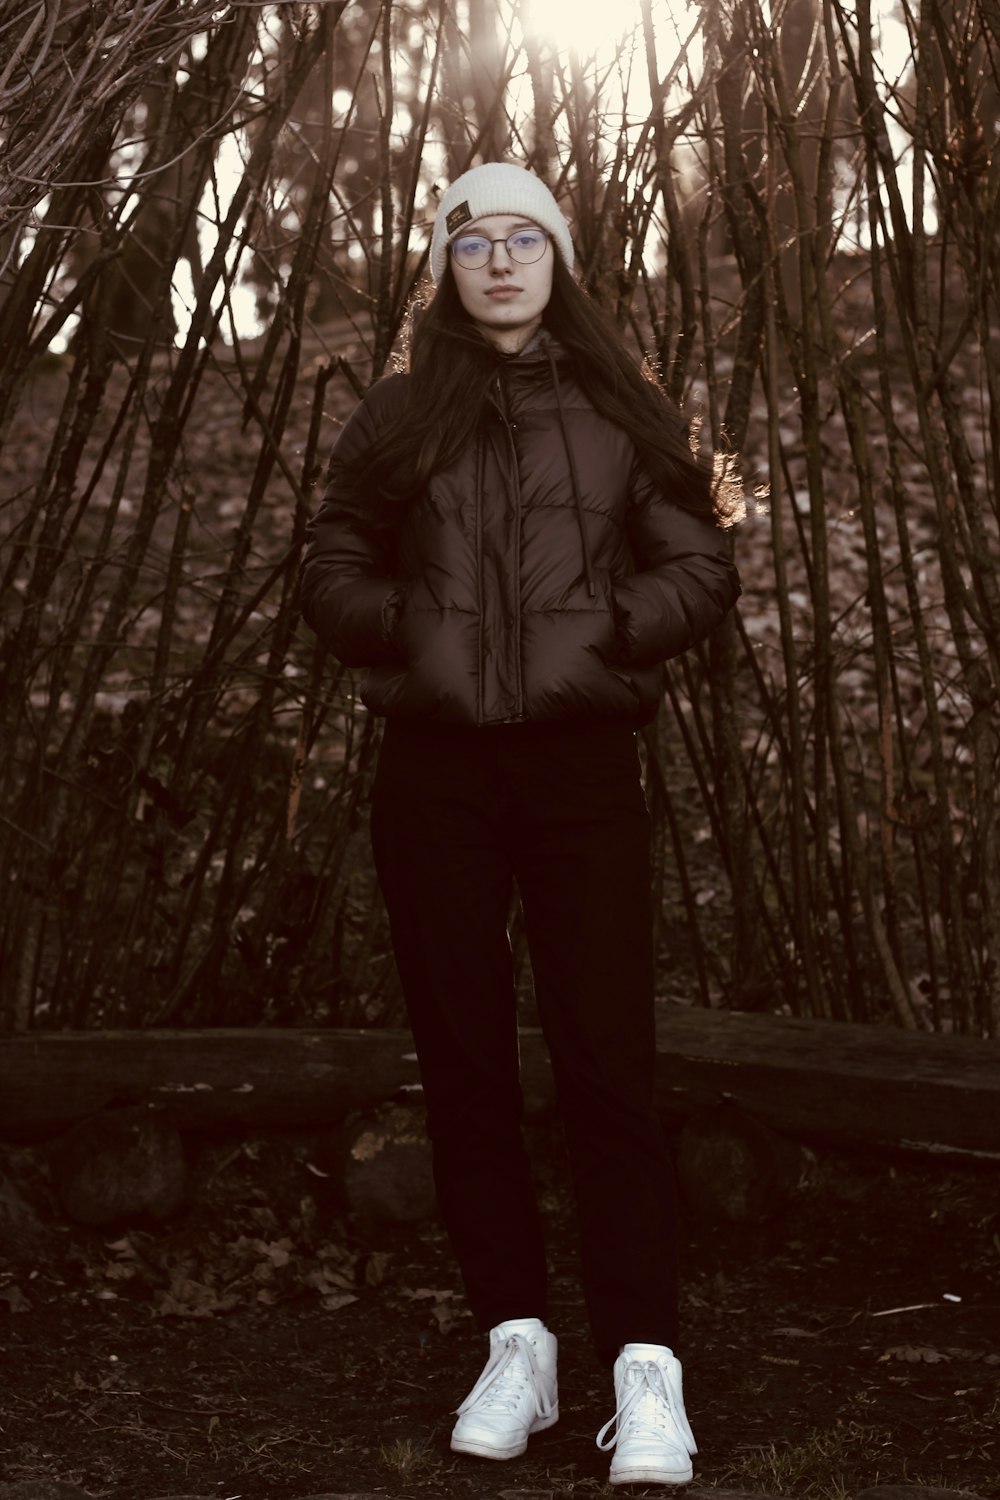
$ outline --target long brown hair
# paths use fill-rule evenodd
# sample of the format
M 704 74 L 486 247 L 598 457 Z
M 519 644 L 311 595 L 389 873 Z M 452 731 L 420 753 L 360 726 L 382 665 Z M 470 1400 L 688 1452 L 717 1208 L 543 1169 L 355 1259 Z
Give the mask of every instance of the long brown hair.
M 340 480 L 357 500 L 376 495 L 393 510 L 403 507 L 434 473 L 452 463 L 474 437 L 487 393 L 504 358 L 477 328 L 462 305 L 450 263 L 430 301 L 413 305 L 408 332 L 408 385 L 403 415 L 354 465 L 340 469 Z M 556 252 L 552 290 L 542 321 L 572 362 L 575 378 L 597 411 L 629 435 L 653 480 L 677 506 L 723 525 L 733 518 L 731 486 L 713 481 L 713 474 L 728 470 L 692 450 L 687 422 L 647 368 L 638 366 L 615 321 L 577 283 Z

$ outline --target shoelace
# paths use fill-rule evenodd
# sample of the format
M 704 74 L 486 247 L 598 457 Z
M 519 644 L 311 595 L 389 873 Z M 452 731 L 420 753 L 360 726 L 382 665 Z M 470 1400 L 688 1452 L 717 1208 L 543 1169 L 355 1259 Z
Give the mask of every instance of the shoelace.
M 637 1425 L 651 1427 L 665 1437 L 679 1439 L 691 1453 L 696 1452 L 693 1436 L 684 1414 L 682 1398 L 664 1366 L 656 1361 L 635 1361 L 629 1368 L 629 1374 L 634 1373 L 628 1394 L 613 1416 L 598 1433 L 596 1441 L 601 1451 L 610 1451 L 631 1427 Z M 602 1441 L 612 1428 L 617 1428 L 607 1441 Z
M 526 1387 L 530 1385 L 533 1397 L 536 1416 L 543 1417 L 549 1415 L 552 1409 L 551 1402 L 543 1391 L 533 1346 L 519 1333 L 512 1333 L 504 1344 L 493 1351 L 478 1381 L 455 1413 L 460 1416 L 475 1406 L 488 1410 L 513 1412 L 524 1395 Z M 527 1370 L 519 1363 L 526 1360 Z

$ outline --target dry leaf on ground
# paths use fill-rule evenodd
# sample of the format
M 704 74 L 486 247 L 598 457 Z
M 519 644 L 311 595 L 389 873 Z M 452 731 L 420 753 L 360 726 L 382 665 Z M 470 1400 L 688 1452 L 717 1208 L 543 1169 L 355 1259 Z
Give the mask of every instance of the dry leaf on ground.
M 890 1347 L 879 1358 L 880 1362 L 885 1362 L 889 1360 L 897 1360 L 902 1362 L 935 1364 L 941 1362 L 947 1362 L 949 1358 L 947 1354 L 927 1346 L 900 1345 Z

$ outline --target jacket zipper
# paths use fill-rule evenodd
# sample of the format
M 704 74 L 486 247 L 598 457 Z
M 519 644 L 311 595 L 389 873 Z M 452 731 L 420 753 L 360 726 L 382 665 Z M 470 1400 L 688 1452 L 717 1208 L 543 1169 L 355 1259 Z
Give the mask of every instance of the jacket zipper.
M 497 377 L 497 407 L 506 435 L 511 465 L 514 516 L 513 577 L 513 601 L 512 630 L 515 674 L 515 714 L 519 719 L 523 713 L 523 687 L 521 665 L 520 560 L 522 519 L 520 486 L 516 446 L 514 436 L 515 425 L 507 418 L 506 399 L 499 371 Z
M 481 424 L 476 438 L 475 469 L 476 482 L 475 495 L 475 544 L 479 606 L 477 705 L 476 718 L 480 726 L 485 723 L 484 686 L 485 672 L 485 655 L 484 651 L 485 635 L 485 598 L 483 556 L 483 483 L 486 437 Z

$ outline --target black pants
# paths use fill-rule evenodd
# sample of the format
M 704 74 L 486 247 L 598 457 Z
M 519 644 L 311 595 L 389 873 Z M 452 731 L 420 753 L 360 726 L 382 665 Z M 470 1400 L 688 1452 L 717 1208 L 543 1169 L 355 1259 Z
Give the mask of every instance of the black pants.
M 550 1051 L 578 1206 L 584 1287 L 597 1352 L 609 1362 L 627 1340 L 676 1345 L 676 1258 L 672 1174 L 653 1105 L 654 1037 L 649 830 L 634 733 L 619 725 L 514 725 L 478 730 L 389 720 L 386 727 L 373 794 L 372 843 L 424 1085 L 439 1204 L 476 1318 L 484 1329 L 510 1318 L 547 1315 L 544 1247 L 523 1139 L 514 985 L 506 924 L 514 879 L 521 901 L 541 1023 Z

